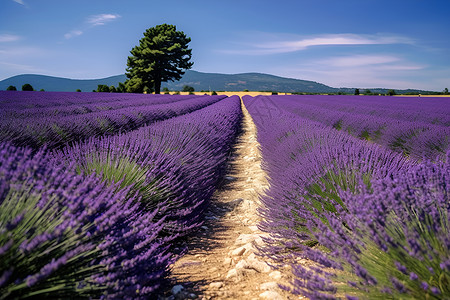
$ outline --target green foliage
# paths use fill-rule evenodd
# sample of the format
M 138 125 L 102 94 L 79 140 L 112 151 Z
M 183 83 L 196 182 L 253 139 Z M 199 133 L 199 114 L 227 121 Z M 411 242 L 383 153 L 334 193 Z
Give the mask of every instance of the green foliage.
M 117 87 L 116 90 L 117 93 L 123 93 L 127 92 L 126 89 L 126 87 L 124 83 L 120 82 L 119 82 Z
M 396 94 L 395 90 L 391 89 L 389 91 L 388 89 L 387 95 L 391 96 L 396 95 Z
M 77 89 L 76 92 L 81 92 L 81 89 Z
M 248 89 L 244 89 L 243 92 L 249 92 L 249 90 Z
M 45 90 L 44 89 L 40 89 L 40 91 L 44 92 Z
M 217 95 L 217 92 L 216 91 L 212 91 L 211 95 Z
M 127 60 L 127 65 L 126 74 L 129 79 L 135 81 L 132 85 L 136 87 L 136 79 L 140 80 L 139 89 L 145 91 L 144 87 L 149 91 L 154 90 L 156 94 L 160 93 L 161 82 L 179 80 L 185 74 L 184 70 L 191 68 L 193 64 L 190 60 L 192 55 L 192 50 L 188 48 L 188 44 L 192 40 L 181 31 L 176 31 L 176 25 L 162 24 L 148 29 L 144 33 L 144 37 L 139 41 L 139 45 L 134 47 L 130 52 L 131 54 Z
M 101 160 L 95 153 L 88 159 L 88 163 L 78 168 L 78 171 L 88 174 L 96 173 L 101 175 L 103 180 L 110 184 L 120 182 L 120 189 L 132 185 L 131 193 L 138 192 L 145 207 L 149 208 L 154 206 L 164 199 L 168 199 L 169 193 L 162 188 L 158 187 L 158 180 L 155 178 L 147 179 L 148 168 L 143 168 L 135 162 L 130 160 L 125 157 L 114 157 L 108 156 L 106 160 Z
M 360 91 L 357 87 L 354 92 L 354 95 L 360 95 Z
M 182 92 L 194 92 L 195 90 L 192 86 L 186 85 L 184 85 L 182 89 Z
M 444 96 L 445 95 L 448 95 L 449 93 L 448 88 L 445 88 L 443 91 Z
M 15 86 L 9 85 L 11 86 L 8 86 L 6 90 L 9 91 L 17 91 L 17 88 Z
M 364 247 L 360 246 L 359 263 L 377 281 L 377 285 L 362 285 L 359 278 L 354 274 L 352 267 L 346 262 L 344 266 L 345 272 L 338 274 L 334 281 L 340 292 L 360 297 L 364 300 L 369 294 L 371 299 L 450 299 L 450 273 L 441 267 L 442 258 L 448 257 L 448 247 L 438 235 L 447 233 L 450 229 L 446 208 L 436 207 L 441 215 L 440 232 L 433 232 L 436 225 L 432 217 L 422 211 L 409 207 L 404 207 L 412 217 L 406 224 L 393 213 L 388 216 L 385 228 L 387 235 L 392 239 L 393 243 L 386 243 L 388 246 L 387 250 L 383 250 L 370 239 L 369 235 L 365 235 L 361 240 Z M 419 258 L 409 254 L 412 250 L 406 235 L 407 232 L 414 232 L 416 236 L 415 242 L 423 249 L 430 249 L 425 256 Z M 398 292 L 393 285 L 392 278 L 397 278 L 408 292 L 407 294 Z M 440 294 L 431 293 L 430 289 L 424 290 L 422 283 L 426 283 L 430 287 L 439 288 Z M 364 230 L 370 231 L 364 224 L 360 224 L 359 231 Z M 401 272 L 396 265 L 396 263 L 404 267 L 406 272 Z M 383 288 L 389 288 L 390 294 L 383 292 Z M 350 281 L 354 282 L 355 286 L 346 285 Z M 411 279 L 411 274 L 415 274 L 416 279 Z
M 364 95 L 372 95 L 372 92 L 368 89 L 367 88 L 364 92 Z
M 88 238 L 85 232 L 77 232 L 70 228 L 65 231 L 61 239 L 55 239 L 44 242 L 28 251 L 19 248 L 21 244 L 32 240 L 45 233 L 52 234 L 55 229 L 61 222 L 62 216 L 67 208 L 61 210 L 58 201 L 47 201 L 44 207 L 38 207 L 43 197 L 36 186 L 25 183 L 22 185 L 18 184 L 11 187 L 0 206 L 0 222 L 4 224 L 12 224 L 16 218 L 22 219 L 12 230 L 0 231 L 0 245 L 11 243 L 11 247 L 0 257 L 0 270 L 13 270 L 15 278 L 26 278 L 29 274 L 38 273 L 46 265 L 56 258 L 62 257 L 68 252 L 72 251 L 79 245 L 85 243 Z M 91 250 L 71 258 L 66 267 L 50 275 L 48 279 L 37 283 L 30 287 L 25 282 L 18 284 L 12 283 L 0 286 L 0 299 L 43 298 L 47 295 L 57 294 L 64 298 L 70 298 L 74 295 L 81 297 L 91 294 L 97 287 L 89 283 L 89 277 L 107 266 L 91 266 L 90 263 L 99 256 L 101 250 L 93 246 Z M 85 281 L 86 287 L 77 287 L 76 282 Z
M 170 94 L 170 92 L 168 88 L 166 87 L 164 87 L 163 90 L 164 94 Z
M 115 87 L 116 86 L 111 85 L 109 88 L 109 92 L 114 93 L 118 92 L 117 91 Z
M 29 84 L 27 83 L 22 86 L 22 91 L 34 91 L 33 87 Z
M 110 92 L 110 90 L 108 86 L 107 85 L 99 84 L 97 90 L 95 91 L 100 92 Z

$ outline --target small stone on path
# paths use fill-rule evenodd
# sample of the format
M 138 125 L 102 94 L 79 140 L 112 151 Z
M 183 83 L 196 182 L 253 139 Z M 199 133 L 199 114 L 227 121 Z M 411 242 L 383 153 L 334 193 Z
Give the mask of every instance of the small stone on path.
M 183 290 L 184 290 L 184 287 L 181 285 L 175 285 L 172 289 L 171 291 L 173 295 L 177 295 L 178 294 Z
M 265 291 L 258 296 L 263 299 L 274 300 L 283 300 L 283 297 L 278 293 L 274 291 Z

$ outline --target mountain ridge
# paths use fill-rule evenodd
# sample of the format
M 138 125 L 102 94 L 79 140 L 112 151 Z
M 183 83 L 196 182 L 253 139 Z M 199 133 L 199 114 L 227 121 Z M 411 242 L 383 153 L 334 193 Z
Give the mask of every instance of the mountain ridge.
M 301 93 L 336 93 L 340 92 L 349 93 L 353 93 L 356 88 L 334 88 L 318 82 L 278 76 L 269 74 L 252 72 L 248 73 L 229 74 L 215 73 L 207 73 L 191 70 L 187 70 L 181 81 L 171 82 L 163 82 L 161 88 L 167 87 L 171 91 L 181 90 L 184 85 L 192 86 L 197 91 L 241 91 L 245 90 L 254 91 L 292 92 Z M 117 86 L 119 82 L 123 82 L 127 79 L 125 74 L 118 75 L 97 79 L 72 79 L 45 75 L 31 74 L 24 74 L 14 76 L 0 81 L 0 90 L 6 90 L 7 86 L 14 85 L 19 91 L 24 83 L 30 83 L 36 91 L 42 89 L 46 91 L 75 91 L 79 89 L 84 92 L 95 90 L 99 84 Z M 396 92 L 403 93 L 407 92 L 412 93 L 427 93 L 427 91 L 412 89 L 406 90 L 396 90 Z M 385 93 L 389 90 L 385 88 L 370 88 L 371 91 L 377 93 Z M 358 88 L 363 92 L 367 88 Z

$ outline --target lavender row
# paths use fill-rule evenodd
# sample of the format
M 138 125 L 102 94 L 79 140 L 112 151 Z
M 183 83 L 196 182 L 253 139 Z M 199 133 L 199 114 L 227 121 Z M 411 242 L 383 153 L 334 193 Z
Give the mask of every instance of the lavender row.
M 446 152 L 450 147 L 450 118 L 450 101 L 441 98 L 430 100 L 425 100 L 421 102 L 411 100 L 411 104 L 402 99 L 402 105 L 393 105 L 389 102 L 382 102 L 385 106 L 384 110 L 377 111 L 377 106 L 368 109 L 375 97 L 363 96 L 347 96 L 343 98 L 344 106 L 340 104 L 340 96 L 297 96 L 273 96 L 269 99 L 275 103 L 277 108 L 281 110 L 286 110 L 299 116 L 320 122 L 335 129 L 345 131 L 357 137 L 375 142 L 391 149 L 420 159 L 424 157 L 429 159 L 444 158 Z M 406 107 L 415 107 L 415 112 L 404 118 L 396 119 L 395 114 L 401 114 Z M 346 102 L 352 105 L 352 110 L 345 109 Z M 395 103 L 398 98 L 386 97 Z M 417 112 L 421 112 L 422 117 L 417 119 Z
M 139 100 L 148 100 L 149 104 L 155 101 L 161 101 L 166 95 L 129 94 L 129 93 L 95 93 L 58 92 L 29 92 L 7 91 L 0 91 L 0 109 L 5 110 L 9 109 L 14 110 L 30 109 L 53 108 L 62 108 L 69 106 L 96 105 L 96 103 L 113 104 L 117 102 L 123 102 Z
M 241 117 L 240 102 L 238 97 L 231 97 L 212 105 L 189 114 L 157 123 L 126 134 L 100 138 L 92 138 L 85 142 L 55 152 L 55 161 L 75 162 L 78 169 L 83 172 L 102 174 L 103 178 L 109 182 L 116 182 L 123 179 L 122 185 L 134 185 L 133 189 L 141 194 L 145 205 L 151 208 L 165 201 L 170 204 L 170 212 L 165 211 L 164 216 L 169 220 L 174 220 L 174 224 L 167 222 L 169 230 L 180 232 L 189 232 L 191 228 L 197 227 L 201 222 L 202 212 L 215 189 L 217 181 L 222 175 L 226 157 L 237 131 Z
M 313 261 L 317 266 L 309 268 L 298 264 L 293 267 L 294 279 L 291 286 L 286 288 L 296 294 L 301 294 L 313 299 L 330 299 L 345 294 L 348 299 L 449 299 L 450 292 L 450 201 L 450 173 L 449 154 L 446 162 L 424 162 L 398 173 L 394 176 L 372 181 L 369 189 L 362 185 L 358 193 L 340 192 L 339 197 L 347 204 L 345 210 L 339 210 L 338 214 L 328 213 L 323 223 L 312 219 L 308 224 L 308 228 L 317 228 L 314 235 L 320 243 L 322 250 L 303 247 L 303 252 L 298 255 Z
M 17 148 L 7 143 L 0 143 L 0 299 L 41 298 L 137 298 L 147 299 L 160 285 L 168 270 L 167 266 L 172 262 L 172 255 L 167 251 L 170 238 L 161 238 L 160 234 L 163 228 L 163 220 L 154 220 L 159 209 L 144 211 L 140 209 L 139 198 L 129 192 L 129 188 L 119 189 L 117 185 L 107 186 L 96 177 L 79 175 L 71 168 L 59 168 L 52 163 L 52 158 L 42 150 L 33 155 L 31 149 Z
M 450 108 L 450 100 L 440 97 L 390 97 L 382 96 L 378 97 L 366 96 L 336 96 L 316 95 L 314 96 L 293 96 L 290 100 L 303 105 L 309 105 L 324 108 L 329 110 L 355 114 L 367 115 L 386 118 L 403 121 L 408 121 L 428 123 L 443 126 L 450 126 L 450 118 L 449 114 Z
M 284 263 L 290 260 L 295 279 L 285 288 L 295 294 L 301 294 L 313 299 L 333 298 L 345 294 L 350 299 L 373 297 L 386 298 L 402 298 L 406 297 L 429 298 L 449 297 L 448 283 L 450 279 L 449 224 L 449 163 L 419 163 L 382 147 L 334 130 L 321 123 L 302 118 L 295 114 L 277 108 L 280 102 L 275 102 L 268 98 L 254 98 L 244 98 L 244 103 L 255 121 L 263 157 L 263 166 L 269 174 L 270 188 L 262 199 L 263 206 L 261 213 L 265 218 L 260 227 L 271 234 L 272 238 L 267 240 L 271 246 L 262 250 L 269 256 Z M 303 258 L 315 262 L 306 266 L 298 262 Z
M 55 116 L 50 116 L 46 118 L 12 120 L 14 119 L 5 119 L 0 122 L 0 141 L 8 141 L 17 146 L 27 146 L 37 149 L 45 145 L 49 148 L 58 148 L 69 143 L 93 137 L 105 135 L 113 135 L 122 132 L 130 131 L 157 121 L 192 112 L 221 100 L 225 96 L 200 96 L 168 104 L 151 105 L 135 108 L 133 107 L 118 109 L 111 111 L 103 111 L 63 117 Z
M 156 297 L 155 293 L 169 271 L 168 266 L 174 261 L 170 248 L 175 239 L 200 226 L 202 219 L 202 213 L 224 169 L 227 154 L 238 130 L 241 114 L 239 97 L 232 97 L 186 115 L 159 122 L 132 132 L 115 136 L 96 138 L 48 154 L 38 151 L 34 156 L 30 149 L 25 150 L 2 144 L 0 164 L 0 196 L 4 222 L 0 223 L 0 294 L 13 298 L 28 297 L 139 299 Z
M 29 119 L 45 118 L 51 116 L 58 116 L 62 117 L 66 116 L 83 114 L 101 111 L 110 111 L 128 107 L 136 107 L 160 104 L 167 104 L 184 100 L 191 98 L 200 97 L 191 95 L 155 95 L 133 94 L 120 94 L 114 97 L 104 97 L 103 93 L 70 93 L 50 92 L 46 93 L 38 92 L 23 92 L 27 97 L 25 103 L 20 102 L 12 97 L 15 93 L 4 94 L 0 91 L 0 119 L 22 118 Z M 56 99 L 62 103 L 46 102 L 55 97 L 55 96 L 62 97 Z M 53 97 L 47 97 L 48 93 Z M 33 105 L 37 107 L 27 108 Z

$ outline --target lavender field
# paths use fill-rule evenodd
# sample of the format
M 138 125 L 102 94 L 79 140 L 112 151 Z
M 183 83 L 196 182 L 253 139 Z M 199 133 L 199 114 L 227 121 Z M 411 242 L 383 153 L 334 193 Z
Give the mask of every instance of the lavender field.
M 238 97 L 190 96 L 117 95 L 35 92 L 12 97 L 5 92 L 0 95 L 1 114 L 0 181 L 0 298 L 56 297 L 61 298 L 148 298 L 153 296 L 167 277 L 169 266 L 177 256 L 172 252 L 177 240 L 201 225 L 203 212 L 223 172 L 227 154 L 236 135 L 241 115 L 240 101 Z
M 450 102 L 446 99 L 401 99 L 386 97 L 341 96 L 259 96 L 244 98 L 244 102 L 256 124 L 263 157 L 263 165 L 269 176 L 270 188 L 262 198 L 263 205 L 260 211 L 264 218 L 261 228 L 272 235 L 263 253 L 279 262 L 280 267 L 288 262 L 292 267 L 294 278 L 284 289 L 314 299 L 342 298 L 353 299 L 448 299 L 450 295 L 450 200 L 449 130 Z
M 230 152 L 239 133 L 243 114 L 240 97 L 125 94 L 102 93 L 0 92 L 0 299 L 55 298 L 150 299 L 160 294 L 170 275 L 170 266 L 180 255 L 180 243 L 202 226 L 213 195 L 225 173 Z M 260 214 L 263 220 L 259 227 L 271 236 L 259 250 L 262 257 L 276 262 L 274 268 L 287 264 L 291 266 L 293 280 L 281 287 L 294 296 L 303 295 L 312 299 L 344 298 L 351 299 L 448 299 L 450 295 L 450 98 L 404 98 L 369 96 L 244 96 L 242 101 L 255 123 L 262 156 L 262 164 L 271 186 L 261 198 Z

